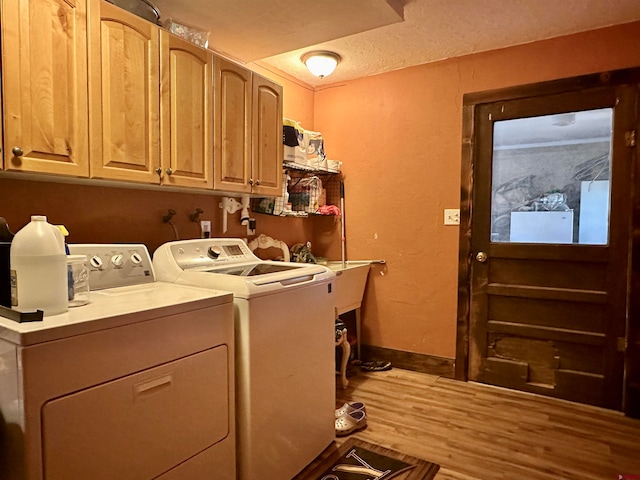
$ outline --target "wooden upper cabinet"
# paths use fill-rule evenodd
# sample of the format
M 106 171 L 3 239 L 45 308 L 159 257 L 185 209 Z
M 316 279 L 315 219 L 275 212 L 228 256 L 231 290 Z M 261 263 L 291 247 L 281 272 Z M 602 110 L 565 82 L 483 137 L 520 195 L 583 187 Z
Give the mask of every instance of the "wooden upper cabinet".
M 161 30 L 161 132 L 162 146 L 161 151 L 162 183 L 170 185 L 205 188 L 213 188 L 213 147 L 212 124 L 213 98 L 212 85 L 213 53 Z
M 282 87 L 264 78 L 237 64 L 216 56 L 214 70 L 214 189 L 240 193 L 249 193 L 276 196 L 281 196 L 282 174 Z
M 88 154 L 87 34 L 85 25 L 86 11 L 86 0 L 1 0 L 2 24 L 3 87 L 5 132 L 4 137 L 4 166 L 7 170 L 51 173 L 77 176 L 89 176 Z
M 216 55 L 214 63 L 214 189 L 243 193 L 251 193 L 250 177 L 251 163 L 251 101 L 252 97 L 251 82 L 251 71 Z
M 254 73 L 252 85 L 252 165 L 253 193 L 277 196 L 281 196 L 282 178 L 283 145 L 282 134 L 283 130 L 282 87 L 267 79 Z
M 160 171 L 159 109 L 160 97 L 159 64 L 159 27 L 145 20 L 102 0 L 89 0 L 89 67 L 91 155 L 91 177 L 125 180 L 147 183 L 158 183 Z

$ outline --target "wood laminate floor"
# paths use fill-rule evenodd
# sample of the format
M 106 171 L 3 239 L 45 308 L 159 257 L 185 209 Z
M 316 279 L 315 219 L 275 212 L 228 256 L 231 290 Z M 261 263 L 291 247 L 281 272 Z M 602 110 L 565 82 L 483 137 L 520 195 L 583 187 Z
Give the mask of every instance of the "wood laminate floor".
M 434 480 L 618 480 L 620 475 L 640 475 L 640 420 L 628 418 L 617 412 L 475 383 L 470 383 L 398 369 L 383 372 L 359 372 L 350 377 L 348 389 L 337 388 L 337 405 L 350 401 L 364 401 L 367 407 L 368 427 L 351 435 L 367 441 L 436 463 L 442 466 Z

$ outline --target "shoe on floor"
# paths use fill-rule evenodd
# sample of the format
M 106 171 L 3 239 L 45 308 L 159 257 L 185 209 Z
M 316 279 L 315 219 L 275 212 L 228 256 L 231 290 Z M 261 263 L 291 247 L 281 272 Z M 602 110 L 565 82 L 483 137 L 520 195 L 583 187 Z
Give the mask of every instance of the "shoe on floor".
M 362 362 L 360 366 L 361 370 L 366 371 L 383 371 L 391 369 L 391 362 L 386 361 L 382 361 L 370 361 Z
M 366 414 L 366 405 L 362 402 L 352 402 L 350 403 L 345 403 L 340 407 L 335 410 L 335 418 L 339 418 L 339 417 L 352 412 L 360 410 L 364 411 Z
M 337 436 L 346 436 L 367 426 L 367 417 L 365 412 L 361 410 L 357 410 L 335 419 L 335 428 Z

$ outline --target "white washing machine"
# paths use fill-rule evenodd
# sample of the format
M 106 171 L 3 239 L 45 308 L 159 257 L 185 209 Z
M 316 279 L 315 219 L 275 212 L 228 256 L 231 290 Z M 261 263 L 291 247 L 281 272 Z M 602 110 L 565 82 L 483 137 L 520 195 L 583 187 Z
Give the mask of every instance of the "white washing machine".
M 158 279 L 179 284 L 229 290 L 234 293 L 236 340 L 236 394 L 238 477 L 242 480 L 256 480 L 262 478 L 277 480 L 290 480 L 328 446 L 335 439 L 335 359 L 334 332 L 335 318 L 333 293 L 335 274 L 328 269 L 318 265 L 259 260 L 241 239 L 204 239 L 171 242 L 163 245 L 154 252 L 153 263 Z
M 39 321 L 20 323 L 0 316 L 0 436 L 3 446 L 0 450 L 0 478 L 7 480 L 176 480 L 235 479 L 234 328 L 232 294 L 223 291 L 183 286 L 155 281 L 150 257 L 144 245 L 70 245 L 71 253 L 91 256 L 90 279 L 92 286 L 90 303 Z

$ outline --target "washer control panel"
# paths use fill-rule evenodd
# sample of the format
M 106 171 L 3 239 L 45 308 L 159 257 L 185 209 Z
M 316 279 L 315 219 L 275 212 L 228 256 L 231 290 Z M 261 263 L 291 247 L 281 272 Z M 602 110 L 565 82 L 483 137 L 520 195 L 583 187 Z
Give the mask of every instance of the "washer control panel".
M 156 282 L 150 254 L 144 244 L 68 244 L 70 255 L 87 255 L 87 265 L 89 272 L 89 281 L 91 290 L 150 283 Z
M 259 260 L 251 251 L 245 242 L 240 239 L 230 239 L 201 239 L 180 241 L 172 242 L 170 248 L 171 255 L 176 264 L 183 270 L 187 270 L 197 268 L 209 268 L 228 264 L 243 263 L 255 261 Z

